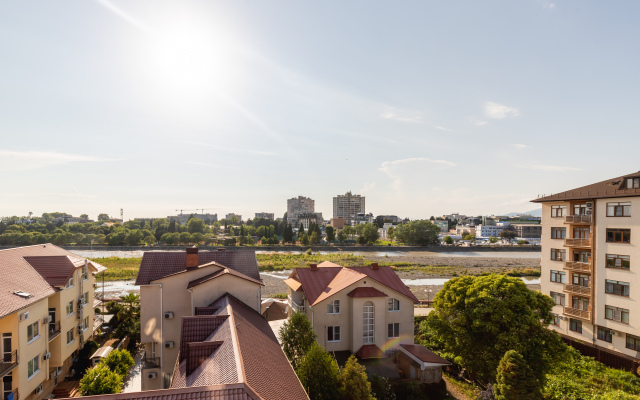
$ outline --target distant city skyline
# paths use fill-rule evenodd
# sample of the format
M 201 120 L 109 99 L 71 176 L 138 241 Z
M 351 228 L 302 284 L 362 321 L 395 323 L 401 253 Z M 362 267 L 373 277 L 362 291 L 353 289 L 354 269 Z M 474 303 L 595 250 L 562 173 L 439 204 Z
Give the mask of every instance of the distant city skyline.
M 104 212 L 117 218 L 122 207 L 126 218 L 172 215 L 176 209 L 206 209 L 209 213 L 252 215 L 256 212 L 271 212 L 281 218 L 287 199 L 300 195 L 315 199 L 315 210 L 331 216 L 333 196 L 350 191 L 367 197 L 366 212 L 397 215 L 414 219 L 460 211 L 477 216 L 532 210 L 531 199 L 640 170 L 636 153 L 640 145 L 637 116 L 640 55 L 635 49 L 640 27 L 635 20 L 640 4 L 587 1 L 576 3 L 550 0 L 374 3 L 356 2 L 293 3 L 279 0 L 262 3 L 233 2 L 101 0 L 67 3 L 36 0 L 6 3 L 0 16 L 0 49 L 3 55 L 3 73 L 0 77 L 0 216 L 58 211 L 95 216 Z

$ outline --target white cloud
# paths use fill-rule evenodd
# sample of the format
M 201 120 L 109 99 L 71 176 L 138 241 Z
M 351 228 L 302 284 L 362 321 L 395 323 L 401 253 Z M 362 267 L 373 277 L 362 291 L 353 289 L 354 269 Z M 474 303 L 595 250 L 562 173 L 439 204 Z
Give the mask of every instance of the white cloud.
M 434 127 L 439 130 L 445 131 L 448 132 L 456 132 L 453 130 L 445 127 L 439 126 Z
M 514 144 L 513 146 L 517 148 L 518 149 L 524 149 L 528 147 L 527 145 L 521 144 Z
M 11 171 L 32 170 L 51 166 L 67 164 L 74 162 L 94 162 L 117 161 L 114 159 L 78 154 L 70 154 L 47 151 L 28 151 L 24 152 L 7 150 L 0 150 L 0 171 Z
M 476 119 L 474 118 L 470 118 L 469 121 L 475 125 L 478 126 L 483 126 L 487 124 L 488 122 L 488 121 Z
M 400 189 L 404 178 L 406 175 L 415 174 L 417 170 L 421 176 L 433 170 L 440 170 L 445 168 L 456 167 L 458 164 L 445 160 L 434 160 L 426 158 L 408 158 L 391 161 L 386 161 L 381 164 L 379 170 L 383 172 L 393 180 L 392 187 L 396 190 Z M 404 168 L 409 168 L 409 171 L 402 169 Z
M 579 168 L 563 166 L 543 165 L 520 165 L 520 168 L 531 169 L 531 170 L 550 171 L 556 172 L 575 171 L 581 171 L 581 169 Z
M 360 192 L 364 194 L 365 193 L 371 190 L 376 187 L 376 182 L 366 182 L 365 181 L 364 186 L 361 190 L 360 188 Z
M 517 108 L 499 104 L 494 102 L 486 102 L 484 106 L 484 110 L 485 114 L 488 118 L 497 119 L 513 118 L 521 115 Z
M 543 8 L 548 9 L 553 9 L 556 7 L 556 3 L 554 3 L 548 0 L 538 0 L 542 5 Z
M 411 122 L 416 123 L 421 122 L 423 117 L 423 113 L 419 111 L 411 110 L 406 110 L 390 107 L 388 107 L 387 110 L 380 115 L 381 118 L 390 119 L 403 122 Z

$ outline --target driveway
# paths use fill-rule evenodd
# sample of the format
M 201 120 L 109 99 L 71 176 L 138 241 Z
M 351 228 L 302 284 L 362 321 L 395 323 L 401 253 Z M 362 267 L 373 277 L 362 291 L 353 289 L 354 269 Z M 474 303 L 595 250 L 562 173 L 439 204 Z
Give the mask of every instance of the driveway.
M 280 329 L 287 320 L 288 319 L 280 319 L 282 320 L 278 320 L 270 321 L 268 322 L 272 329 L 279 343 L 281 344 L 280 342 L 279 335 L 279 331 Z
M 414 316 L 425 316 L 429 314 L 430 312 L 434 310 L 433 308 L 415 307 L 414 310 Z
M 126 393 L 135 392 L 141 392 L 141 369 L 142 359 L 144 352 L 140 351 L 134 358 L 135 364 L 131 370 L 124 385 L 122 392 Z

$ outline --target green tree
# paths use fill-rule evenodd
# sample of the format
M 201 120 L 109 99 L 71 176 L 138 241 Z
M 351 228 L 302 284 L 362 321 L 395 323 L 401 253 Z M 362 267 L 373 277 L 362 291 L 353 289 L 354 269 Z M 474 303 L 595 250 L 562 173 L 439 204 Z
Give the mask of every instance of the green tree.
M 464 235 L 464 240 L 468 240 L 472 242 L 475 242 L 476 240 L 476 236 L 472 235 L 466 235 L 465 237 Z
M 123 377 L 115 372 L 110 370 L 105 364 L 99 364 L 99 365 L 88 370 L 80 381 L 80 390 L 83 396 L 87 396 L 120 393 L 123 383 Z
M 501 275 L 489 275 L 478 277 L 467 276 L 453 279 L 447 282 L 434 298 L 434 309 L 420 326 L 421 332 L 427 340 L 422 343 L 442 352 L 448 357 L 468 370 L 477 381 L 484 384 L 494 382 L 498 365 L 505 352 L 509 350 L 517 350 L 531 367 L 537 379 L 543 382 L 545 374 L 556 360 L 561 357 L 565 347 L 558 334 L 546 328 L 552 316 L 551 312 L 554 302 L 550 297 L 539 292 L 529 290 L 522 280 Z
M 390 226 L 387 231 L 387 237 L 392 241 L 394 240 L 395 236 L 395 230 L 393 226 Z
M 452 237 L 450 236 L 445 236 L 443 239 L 444 243 L 450 245 L 454 243 L 454 241 Z
M 489 238 L 489 242 L 493 244 L 497 243 L 498 242 L 498 238 L 497 237 L 493 237 L 493 236 Z
M 307 245 L 309 244 L 309 240 L 308 236 L 304 233 L 303 232 L 300 236 L 299 240 L 301 244 L 306 246 Z
M 244 243 L 248 245 L 253 245 L 254 243 L 254 241 L 250 234 L 247 234 L 245 238 L 244 239 Z
M 97 218 L 99 222 L 100 221 L 109 221 L 110 219 L 108 214 L 104 213 L 100 213 Z
M 343 400 L 375 400 L 371 393 L 371 385 L 367 377 L 366 368 L 362 365 L 358 363 L 355 356 L 351 355 L 340 372 L 340 381 L 342 385 L 344 393 Z M 377 228 L 377 224 L 373 224 Z
M 197 232 L 203 234 L 205 230 L 205 225 L 204 221 L 196 218 L 191 218 L 187 223 L 187 231 L 192 234 Z
M 540 384 L 534 375 L 534 373 L 522 356 L 516 350 L 510 350 L 505 353 L 500 362 L 497 371 L 497 376 L 495 388 L 495 400 L 542 400 L 542 396 L 540 390 Z
M 129 351 L 122 349 L 117 349 L 111 351 L 102 361 L 110 370 L 115 372 L 123 377 L 127 375 L 128 371 L 134 366 L 135 362 Z
M 310 242 L 314 244 L 318 244 L 320 241 L 320 234 L 319 236 L 318 232 L 314 231 L 311 235 L 309 239 Z
M 316 335 L 306 315 L 301 312 L 294 312 L 291 316 L 283 325 L 280 329 L 279 334 L 279 338 L 284 352 L 294 368 L 296 368 L 302 358 L 316 341 Z
M 362 230 L 360 234 L 364 239 L 364 243 L 372 244 L 376 242 L 379 238 L 379 233 L 377 224 L 371 223 L 366 223 L 368 224 L 364 224 Z
M 79 217 L 83 219 L 87 220 L 89 219 L 88 214 L 81 214 Z
M 396 396 L 387 378 L 374 374 L 371 379 L 371 389 L 372 393 L 376 400 L 396 400 Z
M 333 227 L 329 225 L 325 227 L 326 240 L 329 242 L 335 241 L 335 231 Z
M 346 235 L 343 230 L 338 230 L 337 234 L 337 238 L 338 242 L 343 243 L 346 239 Z
M 517 233 L 513 231 L 508 230 L 504 230 L 499 234 L 500 238 L 509 240 L 510 242 L 513 238 L 514 240 L 517 236 Z
M 187 232 L 182 232 L 179 237 L 180 239 L 180 243 L 185 244 L 190 244 L 194 242 L 194 240 L 193 235 Z
M 302 223 L 301 222 L 298 230 L 298 236 L 300 236 L 305 233 L 305 231 L 304 227 Z
M 416 220 L 398 226 L 394 233 L 396 239 L 401 242 L 410 245 L 421 245 L 419 246 L 435 245 L 439 244 L 438 235 L 440 231 L 438 226 L 426 220 Z
M 324 350 L 321 345 L 314 341 L 308 351 L 304 356 L 295 370 L 302 385 L 305 389 L 311 400 L 333 400 L 341 398 L 341 394 L 340 374 L 338 366 L 333 356 Z

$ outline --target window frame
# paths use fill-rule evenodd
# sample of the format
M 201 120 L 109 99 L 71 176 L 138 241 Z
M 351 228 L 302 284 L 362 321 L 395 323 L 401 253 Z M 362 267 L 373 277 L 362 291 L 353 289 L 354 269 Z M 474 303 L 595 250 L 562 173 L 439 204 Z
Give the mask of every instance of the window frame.
M 566 296 L 565 294 L 551 291 L 550 294 L 550 296 L 553 300 L 554 298 L 555 305 L 563 306 L 563 308 L 566 304 Z M 556 296 L 559 299 L 561 299 L 561 301 L 559 304 L 556 300 Z
M 566 227 L 551 227 L 551 238 L 554 239 L 566 239 Z M 561 235 L 558 235 L 558 232 L 561 232 Z
M 554 261 L 566 261 L 566 249 L 559 249 L 551 248 L 551 260 Z M 558 254 L 562 256 L 558 259 Z
M 631 217 L 631 202 L 607 202 L 606 205 L 606 217 Z M 618 215 L 618 210 L 619 212 L 620 215 Z M 625 215 L 625 211 L 627 212 Z
M 628 349 L 634 350 L 636 351 L 640 351 L 640 337 L 626 333 L 625 347 Z M 629 347 L 629 339 L 632 339 L 634 342 L 634 347 Z
M 610 343 L 612 343 L 612 338 L 613 334 L 611 329 L 605 327 L 599 326 L 597 328 L 597 336 L 598 340 L 604 341 Z
M 27 326 L 27 344 L 31 343 L 39 338 L 40 338 L 39 327 L 39 321 L 37 321 Z M 30 329 L 31 331 L 31 336 L 29 333 Z M 35 335 L 34 333 L 35 330 Z
M 552 270 L 550 272 L 550 281 L 552 282 L 565 284 L 566 282 L 566 272 L 562 271 Z M 560 277 L 560 280 L 557 280 L 557 277 Z
M 605 293 L 624 297 L 630 297 L 630 283 L 628 282 L 617 281 L 606 279 L 605 282 Z M 616 288 L 619 287 L 619 292 L 621 293 L 616 293 Z M 609 291 L 609 285 L 611 285 L 612 291 Z M 624 294 L 624 289 L 626 286 L 626 294 Z
M 554 206 L 551 206 L 551 217 L 554 218 L 561 218 L 567 216 L 567 206 L 563 206 L 558 205 Z
M 620 270 L 629 271 L 630 269 L 630 256 L 626 255 L 612 254 L 606 254 L 605 263 L 605 268 L 617 269 Z M 620 260 L 620 267 L 616 266 L 616 261 L 614 260 Z M 627 262 L 627 266 L 625 269 L 624 265 L 625 257 Z M 613 260 L 613 263 L 610 267 L 609 262 L 611 260 Z
M 582 321 L 580 321 L 576 319 L 570 318 L 569 329 L 571 331 L 581 334 L 583 333 Z M 576 327 L 575 328 L 575 329 L 572 328 Z
M 551 320 L 549 324 L 555 326 L 559 326 L 560 317 L 558 314 L 552 313 L 551 314 Z
M 75 331 L 74 333 L 75 327 L 67 331 L 67 347 L 75 341 Z M 70 338 L 71 336 L 71 340 L 69 340 Z
M 630 244 L 630 235 L 631 229 L 615 228 L 607 228 L 605 237 L 607 243 L 615 243 Z M 628 240 L 624 240 L 626 232 Z M 618 235 L 621 240 L 616 240 Z M 611 238 L 610 236 L 611 233 Z
M 40 372 L 40 354 L 38 354 L 32 359 L 28 361 L 27 368 L 27 372 L 28 380 L 31 380 L 34 376 Z
M 74 310 L 73 301 L 71 301 L 66 304 L 65 312 L 67 313 L 66 316 L 69 317 L 74 314 Z
M 327 329 L 327 342 L 329 343 L 333 343 L 340 342 L 341 340 L 341 330 L 340 326 L 328 326 Z M 330 337 L 334 337 L 331 340 Z
M 400 311 L 400 302 L 398 299 L 390 297 L 389 299 L 388 297 L 388 311 L 391 312 L 396 312 Z M 397 309 L 396 307 L 397 304 Z
M 82 297 L 83 305 L 84 308 L 89 302 L 89 292 L 85 292 Z
M 605 313 L 604 317 L 605 319 L 629 325 L 630 315 L 630 310 L 614 306 L 610 306 L 605 304 Z M 620 320 L 615 319 L 615 314 L 616 310 L 620 312 Z M 611 311 L 611 318 L 608 317 L 608 311 Z M 626 322 L 624 321 L 624 317 L 626 314 Z
M 72 275 L 69 279 L 65 285 L 65 289 L 68 289 L 74 287 L 74 278 L 73 273 Z
M 331 301 L 327 304 L 327 314 L 332 315 L 336 315 L 340 314 L 340 299 L 336 299 Z
M 399 338 L 400 334 L 399 323 L 397 322 L 393 323 L 388 323 L 387 336 L 388 339 Z M 388 334 L 391 333 L 391 336 Z
M 633 189 L 640 188 L 640 178 L 636 177 L 631 177 L 633 178 L 626 178 L 626 188 L 629 189 Z

